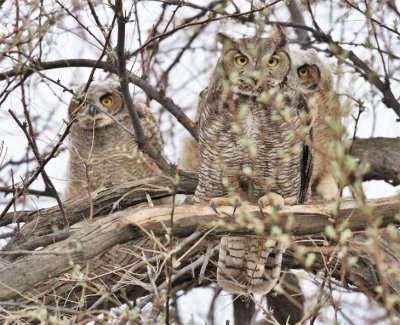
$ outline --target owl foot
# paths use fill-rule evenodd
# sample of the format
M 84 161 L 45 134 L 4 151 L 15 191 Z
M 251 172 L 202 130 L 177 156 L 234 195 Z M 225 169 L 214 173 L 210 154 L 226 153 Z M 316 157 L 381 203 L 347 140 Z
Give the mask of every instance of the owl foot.
M 272 192 L 270 192 L 258 199 L 258 204 L 259 204 L 261 208 L 263 208 L 267 206 L 272 206 L 276 209 L 280 209 L 284 207 L 285 202 L 284 198 L 280 195 L 276 193 Z
M 194 205 L 196 203 L 195 198 L 195 196 L 193 195 L 188 195 L 185 199 L 183 203 L 185 205 Z
M 236 196 L 232 196 L 234 197 L 217 197 L 210 200 L 210 205 L 215 212 L 219 215 L 219 213 L 217 209 L 217 207 L 222 206 L 233 206 L 234 208 L 232 216 L 235 214 L 237 207 L 241 205 L 241 201 L 240 197 Z
M 316 189 L 317 194 L 325 201 L 332 201 L 336 200 L 339 196 L 339 191 L 338 186 L 335 180 L 332 175 L 328 174 L 329 175 L 325 175 L 319 179 Z
M 296 197 L 287 197 L 289 198 L 284 198 L 284 201 L 285 205 L 294 205 L 298 204 L 298 198 Z

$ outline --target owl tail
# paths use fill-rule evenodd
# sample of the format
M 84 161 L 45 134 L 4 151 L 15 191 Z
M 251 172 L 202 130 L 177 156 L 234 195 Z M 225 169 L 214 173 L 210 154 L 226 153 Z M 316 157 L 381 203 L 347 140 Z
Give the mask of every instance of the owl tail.
M 217 284 L 226 291 L 238 294 L 242 294 L 251 293 L 264 295 L 274 288 L 280 277 L 283 252 L 288 248 L 281 242 L 274 242 L 272 247 L 265 247 L 265 239 L 260 237 L 230 236 L 228 237 L 222 237 L 220 247 L 217 274 Z

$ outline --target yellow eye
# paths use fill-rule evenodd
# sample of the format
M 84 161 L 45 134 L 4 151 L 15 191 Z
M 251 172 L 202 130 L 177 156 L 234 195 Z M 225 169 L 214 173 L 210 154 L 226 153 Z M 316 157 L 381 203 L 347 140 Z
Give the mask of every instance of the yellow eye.
M 103 97 L 102 97 L 100 101 L 103 106 L 108 107 L 112 105 L 113 101 L 112 97 L 110 96 L 105 96 Z
M 237 63 L 239 66 L 243 66 L 247 64 L 248 62 L 248 58 L 245 56 L 242 55 L 235 58 L 236 65 Z
M 306 67 L 300 67 L 297 72 L 298 72 L 298 76 L 301 78 L 305 78 L 308 77 L 309 73 L 309 69 Z
M 271 57 L 267 62 L 267 66 L 272 67 L 276 67 L 278 65 L 279 61 L 279 59 L 275 57 Z

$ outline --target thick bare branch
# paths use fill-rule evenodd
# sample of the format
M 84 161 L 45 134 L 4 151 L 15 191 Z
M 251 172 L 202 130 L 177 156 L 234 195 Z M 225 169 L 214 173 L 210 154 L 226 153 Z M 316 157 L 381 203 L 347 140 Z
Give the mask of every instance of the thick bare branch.
M 291 18 L 294 23 L 302 25 L 305 25 L 305 21 L 303 15 L 303 14 L 297 2 L 298 1 L 291 1 L 288 5 L 288 9 L 290 13 Z M 310 41 L 310 39 L 306 30 L 304 29 L 296 28 L 295 31 L 297 36 L 297 40 L 301 43 L 303 44 L 311 42 Z
M 34 286 L 48 279 L 59 275 L 72 269 L 73 265 L 83 263 L 101 254 L 115 245 L 142 238 L 151 232 L 155 237 L 164 237 L 170 221 L 171 207 L 164 206 L 153 208 L 131 208 L 112 214 L 82 228 L 64 241 L 55 244 L 42 251 L 41 255 L 28 257 L 17 261 L 0 270 L 0 300 L 15 299 Z M 174 224 L 173 235 L 178 238 L 184 238 L 196 231 L 200 230 L 204 232 L 214 228 L 216 224 L 221 225 L 212 232 L 215 237 L 228 233 L 233 234 L 247 234 L 252 233 L 244 224 L 240 224 L 224 215 L 232 215 L 233 207 L 220 207 L 221 214 L 217 216 L 210 206 L 176 206 L 174 213 Z M 293 218 L 291 230 L 294 236 L 314 236 L 318 238 L 333 221 L 331 217 L 332 211 L 324 205 L 301 205 L 283 208 L 279 213 L 280 225 Z M 380 227 L 384 227 L 390 223 L 398 223 L 396 216 L 400 208 L 400 197 L 393 197 L 385 199 L 373 200 L 368 202 L 372 215 L 376 218 L 381 218 Z M 349 229 L 356 231 L 365 229 L 367 222 L 365 214 L 357 206 L 355 202 L 349 201 L 342 204 L 336 221 L 347 223 Z M 259 218 L 274 212 L 268 208 L 261 214 L 259 207 L 251 206 L 245 211 Z M 274 223 L 270 219 L 264 220 L 266 232 L 270 230 Z M 316 246 L 323 245 L 323 241 L 314 241 L 309 242 Z M 23 279 L 15 284 L 15 278 Z M 50 252 L 57 252 L 56 257 Z M 65 255 L 57 253 L 64 251 Z
M 383 180 L 395 186 L 400 185 L 400 138 L 387 138 L 377 137 L 379 138 L 367 139 L 356 139 L 353 146 L 351 154 L 363 161 L 368 161 L 371 167 L 368 173 L 364 176 L 364 180 Z
M 116 209 L 121 209 L 141 203 L 147 202 L 147 198 L 143 193 L 144 190 L 154 199 L 159 199 L 171 195 L 171 191 L 174 185 L 174 179 L 166 177 L 159 179 L 148 179 L 141 181 L 127 183 L 111 188 L 105 188 L 95 194 L 93 198 L 94 210 L 94 216 L 102 216 Z M 364 161 L 368 161 L 371 166 L 370 171 L 364 176 L 366 180 L 384 180 L 394 185 L 399 184 L 400 166 L 400 142 L 398 138 L 373 138 L 369 139 L 356 139 L 353 146 L 352 155 Z M 0 227 L 17 221 L 24 222 L 32 221 L 23 227 L 21 236 L 25 241 L 34 236 L 40 236 L 44 234 L 48 234 L 53 229 L 60 229 L 62 222 L 62 217 L 58 208 L 54 207 L 49 209 L 43 209 L 36 212 L 19 212 L 6 214 L 4 218 L 0 221 Z M 89 211 L 87 205 L 87 198 L 82 198 L 76 202 L 66 202 L 65 207 L 67 214 L 69 223 L 73 224 L 82 220 L 88 217 Z M 179 185 L 177 189 L 177 194 L 193 194 L 197 184 L 197 175 L 194 173 L 181 172 L 180 177 Z M 10 244 L 12 246 L 18 242 L 21 244 L 20 240 L 12 240 Z M 17 220 L 13 219 L 17 216 Z
M 155 200 L 170 196 L 176 183 L 174 179 L 167 177 L 155 177 L 132 182 L 128 182 L 111 188 L 102 188 L 92 195 L 93 201 L 93 216 L 103 216 L 115 211 L 120 210 L 135 205 L 148 202 L 146 194 L 150 195 L 154 201 Z M 7 249 L 18 247 L 33 238 L 41 236 L 52 232 L 56 229 L 62 229 L 63 219 L 58 207 L 46 209 L 42 209 L 35 212 L 17 213 L 13 213 L 7 214 L 4 220 L 1 220 L 0 226 L 10 223 L 20 221 L 28 222 L 21 230 L 20 234 L 8 242 Z M 72 225 L 90 217 L 90 208 L 87 197 L 83 197 L 78 200 L 75 199 L 64 202 L 64 206 L 67 216 L 69 224 Z M 194 173 L 189 173 L 181 172 L 179 182 L 176 189 L 176 194 L 189 194 L 193 193 L 197 184 L 197 175 Z

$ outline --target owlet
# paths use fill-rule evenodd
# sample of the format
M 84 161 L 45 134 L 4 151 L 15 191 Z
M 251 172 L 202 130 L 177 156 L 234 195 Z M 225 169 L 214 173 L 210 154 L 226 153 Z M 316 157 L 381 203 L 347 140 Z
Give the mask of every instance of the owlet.
M 102 82 L 92 82 L 87 92 L 83 93 L 85 84 L 78 88 L 76 97 L 72 99 L 69 109 L 69 118 L 77 118 L 71 128 L 69 146 L 70 157 L 68 175 L 69 180 L 66 193 L 66 199 L 86 193 L 88 188 L 91 192 L 97 190 L 103 186 L 114 185 L 147 177 L 158 175 L 162 172 L 151 158 L 139 150 L 128 113 L 124 105 L 123 99 L 119 89 L 119 83 L 114 78 L 110 77 Z M 162 151 L 163 145 L 161 134 L 155 119 L 150 110 L 145 104 L 136 105 L 145 134 L 157 150 Z

